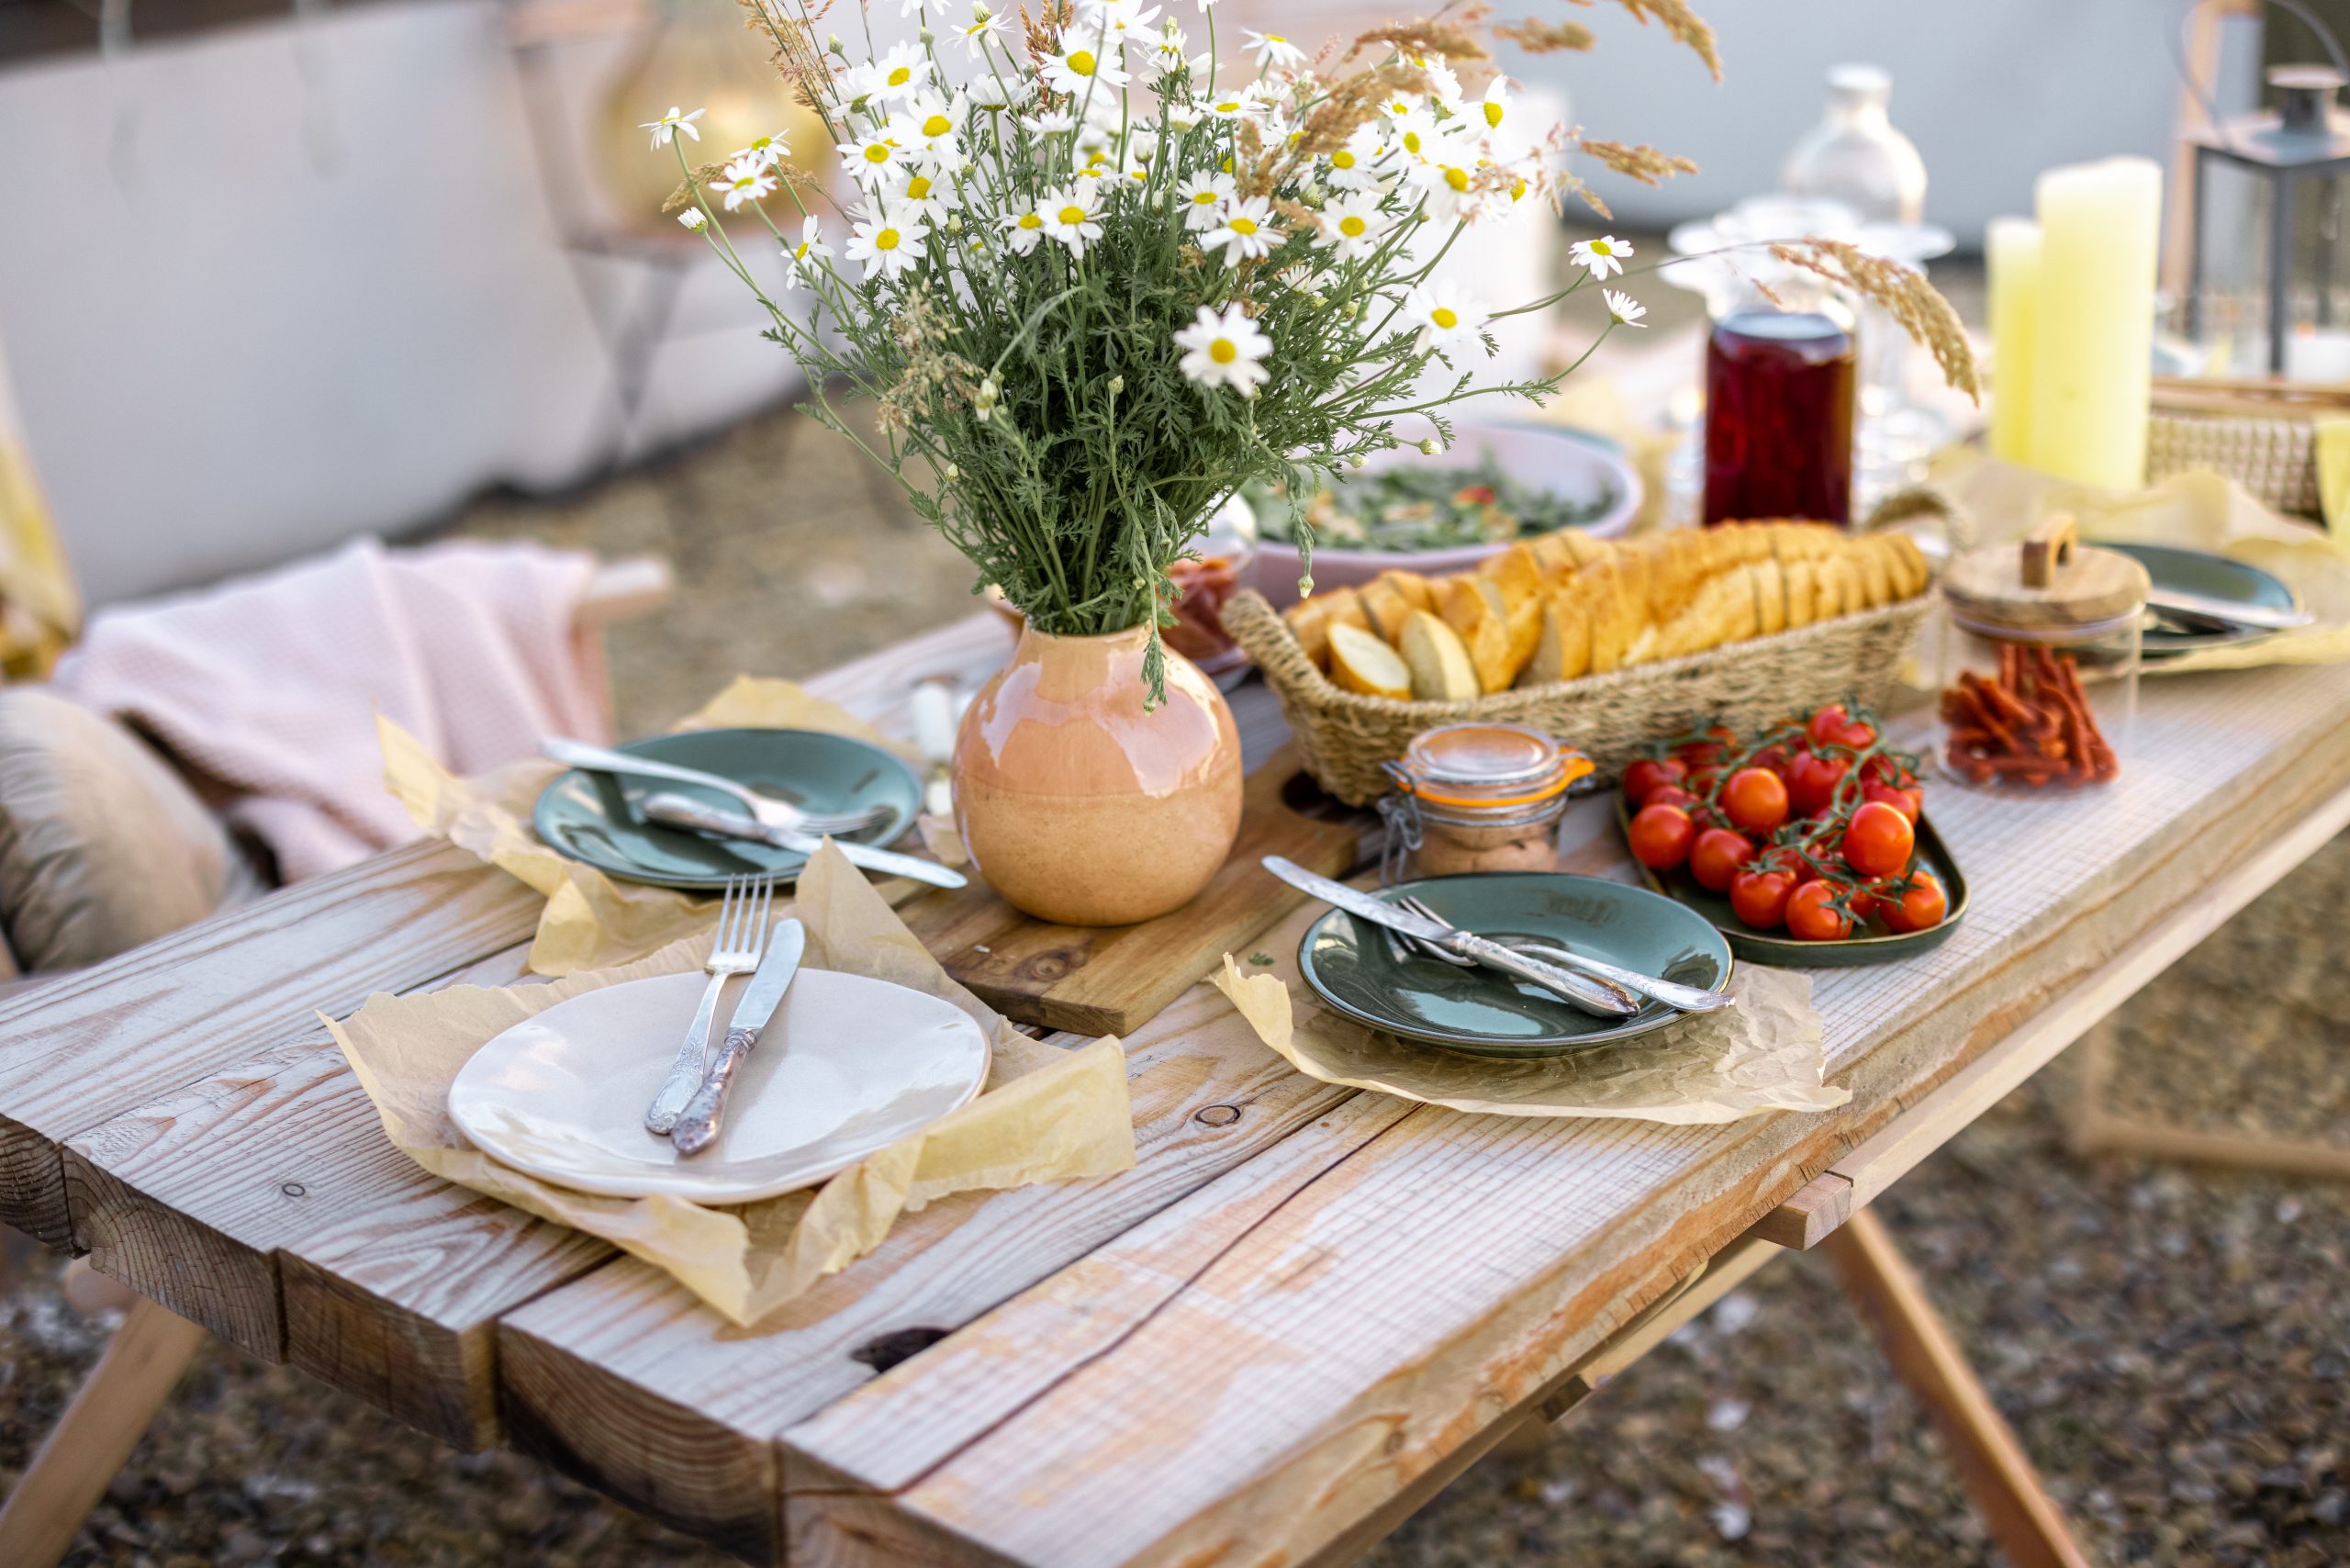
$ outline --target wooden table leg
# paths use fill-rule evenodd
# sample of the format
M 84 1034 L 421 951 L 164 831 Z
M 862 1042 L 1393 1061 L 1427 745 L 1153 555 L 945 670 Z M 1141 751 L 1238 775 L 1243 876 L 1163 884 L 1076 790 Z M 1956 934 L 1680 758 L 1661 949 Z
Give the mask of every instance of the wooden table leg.
M 143 1297 L 136 1304 L 0 1508 L 0 1562 L 14 1568 L 54 1568 L 204 1340 L 206 1330 Z
M 2011 1431 L 1997 1411 L 1874 1210 L 1861 1209 L 1821 1244 L 1840 1271 L 1845 1290 L 1868 1321 L 1891 1365 L 1929 1409 L 1942 1429 L 1965 1488 L 1998 1544 L 2016 1568 L 2089 1568 L 2089 1561 L 2073 1540 L 2063 1518 Z

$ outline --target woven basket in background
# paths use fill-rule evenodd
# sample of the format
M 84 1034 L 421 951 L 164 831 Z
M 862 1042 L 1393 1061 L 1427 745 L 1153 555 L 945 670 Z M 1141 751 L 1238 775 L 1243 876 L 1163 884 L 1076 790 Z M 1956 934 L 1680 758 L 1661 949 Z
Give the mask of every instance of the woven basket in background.
M 2149 420 L 2147 480 L 2154 484 L 2176 473 L 2193 470 L 2213 470 L 2235 481 L 2272 510 L 2314 519 L 2321 512 L 2314 424 L 2309 420 L 2288 416 L 2232 418 L 2163 409 L 2158 399 Z

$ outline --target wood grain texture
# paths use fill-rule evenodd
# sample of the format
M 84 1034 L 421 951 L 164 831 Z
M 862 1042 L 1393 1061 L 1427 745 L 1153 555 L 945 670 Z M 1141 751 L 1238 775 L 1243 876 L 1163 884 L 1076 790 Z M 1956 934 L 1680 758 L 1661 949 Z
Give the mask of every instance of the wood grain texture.
M 1560 1373 L 1701 1258 L 1714 1254 L 1797 1187 L 2125 950 L 2219 875 L 2350 783 L 2349 691 L 2333 672 L 2277 670 L 2152 691 L 2122 781 L 2098 797 L 2028 806 L 1946 790 L 1935 805 L 1975 885 L 1975 913 L 1943 947 L 1898 964 L 1816 976 L 1834 1065 L 1857 1097 L 1842 1113 L 1695 1129 L 1579 1123 L 1496 1126 L 1489 1120 L 1420 1110 L 1271 1215 L 1114 1346 L 1073 1359 L 1052 1389 L 1004 1420 L 990 1403 L 942 1409 L 907 1377 L 880 1384 L 786 1436 L 786 1489 L 804 1463 L 833 1495 L 867 1483 L 933 1534 L 1024 1562 L 1274 1562 L 1311 1556 Z M 925 1445 L 965 1445 L 908 1487 L 876 1435 L 918 1429 Z M 1058 1316 L 1051 1282 L 1000 1310 L 990 1330 L 1018 1343 L 1024 1316 L 1046 1346 Z
M 1296 1129 L 1332 1114 L 1352 1092 L 1299 1077 L 1254 1040 L 1214 1026 L 1231 1017 L 1219 994 L 1200 986 L 1126 1043 L 1138 1146 L 1136 1169 L 1112 1180 L 956 1196 L 901 1220 L 882 1247 L 749 1331 L 732 1327 L 655 1269 L 623 1259 L 507 1316 L 500 1327 L 500 1377 L 513 1441 L 632 1505 L 759 1561 L 779 1553 L 773 1444 L 777 1432 L 873 1379 L 876 1366 L 906 1357 L 1235 1168 L 1282 1146 Z M 924 1365 L 960 1342 L 959 1334 L 907 1364 Z M 680 1440 L 645 1443 L 645 1429 Z
M 1240 831 L 1228 861 L 1198 896 L 1171 914 L 1134 925 L 1102 928 L 1062 927 L 1034 920 L 1007 905 L 981 882 L 957 892 L 925 893 L 901 907 L 901 913 L 925 938 L 951 975 L 998 1010 L 1021 1022 L 1091 1036 L 1132 1034 L 1157 1015 L 1231 951 L 1302 902 L 1304 897 L 1261 868 L 1260 857 L 1278 853 L 1324 875 L 1339 876 L 1354 863 L 1361 833 L 1351 822 L 1309 818 L 1288 807 L 1282 790 L 1297 771 L 1293 753 L 1284 746 L 1247 778 Z
M 348 1013 L 374 991 L 410 988 L 531 935 L 540 901 L 521 884 L 443 843 L 399 849 L 347 871 L 315 879 L 29 991 L 0 1007 L 0 1219 L 62 1248 L 73 1243 L 61 1148 L 67 1138 L 232 1064 L 316 1032 L 315 1012 Z

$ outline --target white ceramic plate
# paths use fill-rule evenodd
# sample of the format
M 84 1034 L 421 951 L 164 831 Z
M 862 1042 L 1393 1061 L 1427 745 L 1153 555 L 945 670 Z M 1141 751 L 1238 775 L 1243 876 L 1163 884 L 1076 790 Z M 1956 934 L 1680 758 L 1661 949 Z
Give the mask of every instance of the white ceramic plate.
M 566 1000 L 488 1041 L 461 1070 L 449 1092 L 451 1117 L 476 1146 L 505 1164 L 579 1192 L 627 1197 L 666 1194 L 719 1205 L 757 1201 L 819 1182 L 966 1103 L 979 1092 L 989 1069 L 989 1046 L 976 1022 L 946 1002 L 885 981 L 812 969 L 800 972 L 735 1079 L 716 1143 L 690 1160 L 642 1126 L 642 1114 L 666 1076 L 707 981 L 699 971 L 626 982 Z M 744 982 L 731 982 L 718 1014 L 720 1036 Z

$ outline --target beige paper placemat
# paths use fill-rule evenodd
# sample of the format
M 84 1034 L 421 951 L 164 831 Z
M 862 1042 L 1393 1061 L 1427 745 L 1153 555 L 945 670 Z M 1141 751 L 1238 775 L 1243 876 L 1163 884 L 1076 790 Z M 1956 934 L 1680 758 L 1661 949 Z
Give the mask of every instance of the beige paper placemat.
M 846 859 L 827 844 L 800 873 L 794 912 L 808 927 L 807 965 L 891 981 L 949 1001 L 979 1023 L 992 1046 L 989 1084 L 970 1103 L 808 1191 L 728 1209 L 664 1196 L 634 1200 L 579 1193 L 502 1166 L 468 1144 L 446 1114 L 447 1091 L 464 1064 L 492 1036 L 569 997 L 623 980 L 698 969 L 710 946 L 714 903 L 700 911 L 702 929 L 631 964 L 513 988 L 453 987 L 414 996 L 375 995 L 347 1022 L 326 1021 L 397 1147 L 435 1175 L 601 1238 L 665 1271 L 736 1324 L 750 1325 L 879 1244 L 901 1214 L 955 1193 L 1102 1176 L 1131 1169 L 1136 1155 L 1124 1053 L 1115 1036 L 1069 1052 L 1026 1037 L 952 980 Z M 676 1041 L 651 1041 L 646 1048 L 666 1059 Z
M 619 881 L 546 846 L 530 825 L 532 809 L 540 790 L 563 768 L 551 761 L 532 759 L 475 778 L 453 776 L 402 728 L 379 714 L 376 726 L 386 760 L 386 783 L 420 827 L 509 872 L 547 898 L 529 959 L 533 972 L 558 977 L 640 958 L 693 931 L 703 919 L 708 900 L 673 890 Z M 733 727 L 798 728 L 849 735 L 912 758 L 909 750 L 841 708 L 788 681 L 740 677 L 711 703 L 676 726 L 677 731 Z
M 1266 1045 L 1301 1071 L 1327 1082 L 1371 1090 L 1465 1111 L 1518 1116 L 1629 1118 L 1675 1125 L 1725 1123 L 1776 1110 L 1825 1111 L 1849 1102 L 1850 1090 L 1826 1084 L 1822 1018 L 1811 1005 L 1808 975 L 1750 965 L 1736 969 L 1728 986 L 1739 1006 L 1682 1021 L 1639 1036 L 1556 1058 L 1514 1060 L 1473 1057 L 1372 1031 L 1319 1004 L 1300 981 L 1303 1008 L 1293 1008 L 1290 984 L 1279 974 L 1246 974 L 1228 954 L 1214 980 Z

